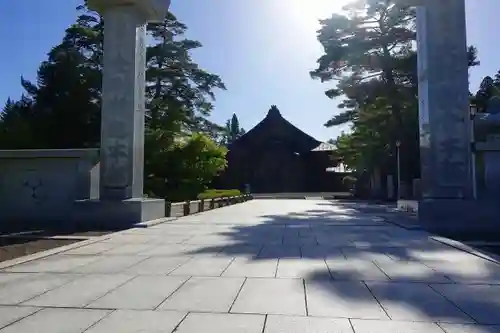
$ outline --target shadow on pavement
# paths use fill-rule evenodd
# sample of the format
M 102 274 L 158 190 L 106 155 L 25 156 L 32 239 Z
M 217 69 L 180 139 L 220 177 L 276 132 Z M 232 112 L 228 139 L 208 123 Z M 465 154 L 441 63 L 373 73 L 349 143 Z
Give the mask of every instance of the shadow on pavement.
M 199 249 L 196 253 L 221 254 L 238 257 L 245 257 L 253 261 L 279 259 L 277 275 L 281 264 L 292 258 L 304 263 L 304 270 L 301 276 L 305 281 L 307 294 L 318 292 L 329 299 L 324 301 L 338 307 L 345 303 L 359 305 L 361 311 L 370 304 L 380 304 L 389 318 L 396 320 L 460 323 L 500 324 L 500 265 L 444 245 L 429 238 L 427 233 L 414 230 L 407 230 L 385 222 L 379 215 L 387 209 L 383 206 L 334 201 L 316 204 L 315 209 L 281 215 L 269 215 L 261 216 L 263 222 L 259 224 L 237 225 L 219 234 L 229 239 L 228 244 L 221 246 L 209 246 Z M 318 270 L 316 266 L 307 267 L 308 259 L 325 259 L 325 268 Z M 499 327 L 483 327 L 481 332 L 500 332 Z

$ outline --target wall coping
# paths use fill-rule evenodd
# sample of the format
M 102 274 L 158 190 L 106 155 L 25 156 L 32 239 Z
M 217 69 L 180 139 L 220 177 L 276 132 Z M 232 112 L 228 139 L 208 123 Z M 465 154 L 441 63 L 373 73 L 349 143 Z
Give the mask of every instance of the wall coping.
M 237 198 L 245 197 L 248 195 L 242 195 L 238 196 L 222 197 L 221 197 L 209 199 L 203 199 L 204 202 L 209 202 L 213 200 L 215 202 L 221 201 L 226 199 L 230 199 Z M 203 200 L 191 200 L 193 201 L 185 200 L 187 201 L 177 202 L 168 202 L 168 201 L 166 202 L 171 204 L 169 205 L 175 206 L 179 205 L 183 205 L 187 203 L 194 204 L 199 203 Z
M 48 158 L 91 158 L 98 157 L 99 152 L 99 148 L 92 148 L 90 149 L 37 149 L 15 150 L 0 150 L 0 159 L 25 159 Z

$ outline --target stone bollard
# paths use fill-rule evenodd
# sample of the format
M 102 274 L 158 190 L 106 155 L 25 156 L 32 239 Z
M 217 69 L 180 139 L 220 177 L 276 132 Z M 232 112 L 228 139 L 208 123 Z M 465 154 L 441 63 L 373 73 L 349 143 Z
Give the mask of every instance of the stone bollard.
M 200 199 L 202 200 L 199 200 L 198 205 L 198 212 L 203 212 L 204 210 L 204 199 Z
M 190 201 L 186 201 L 185 203 L 184 201 L 183 208 L 183 215 L 186 216 L 190 214 Z
M 166 202 L 165 205 L 165 216 L 167 217 L 171 217 L 172 206 L 171 202 Z
M 414 179 L 413 182 L 413 187 L 412 185 L 413 191 L 413 198 L 416 199 L 421 199 L 421 180 L 419 179 Z

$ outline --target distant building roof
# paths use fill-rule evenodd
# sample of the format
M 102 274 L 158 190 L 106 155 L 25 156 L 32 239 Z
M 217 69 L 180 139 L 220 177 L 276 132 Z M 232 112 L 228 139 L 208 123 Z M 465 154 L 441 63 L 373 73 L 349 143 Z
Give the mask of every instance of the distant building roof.
M 334 151 L 336 150 L 336 146 L 332 144 L 325 142 L 321 142 L 317 147 L 311 150 L 312 151 Z
M 304 132 L 284 118 L 276 106 L 272 106 L 264 119 L 246 133 L 231 144 L 230 150 L 239 147 L 258 143 L 262 145 L 283 140 L 292 142 L 293 150 L 300 153 L 307 152 L 321 145 L 321 142 Z

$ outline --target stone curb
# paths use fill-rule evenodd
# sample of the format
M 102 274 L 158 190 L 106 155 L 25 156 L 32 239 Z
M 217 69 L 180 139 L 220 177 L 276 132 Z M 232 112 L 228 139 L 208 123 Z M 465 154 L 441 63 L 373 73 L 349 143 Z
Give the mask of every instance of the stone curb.
M 480 251 L 469 246 L 468 245 L 458 241 L 439 236 L 430 236 L 431 239 L 443 244 L 473 255 L 482 259 L 487 260 L 496 264 L 500 264 L 500 256 L 487 251 L 481 250 Z
M 60 239 L 87 239 L 82 241 L 51 249 L 16 258 L 2 262 L 0 262 L 0 270 L 17 265 L 40 259 L 88 245 L 108 239 L 113 235 L 120 234 L 134 228 L 146 228 L 177 220 L 182 217 L 165 217 L 165 218 L 134 224 L 130 228 L 110 233 L 105 235 L 89 238 L 84 236 L 80 237 L 76 236 L 71 238 L 67 237 L 57 237 Z M 190 215 L 192 215 L 204 213 L 205 212 L 197 212 Z M 251 199 L 247 200 L 240 203 L 244 203 L 252 200 Z M 233 204 L 227 205 L 232 207 Z M 226 207 L 224 206 L 219 208 Z
M 470 254 L 488 261 L 492 262 L 496 264 L 500 264 L 500 256 L 489 252 L 484 250 L 477 250 L 468 245 L 461 242 L 440 236 L 434 235 L 428 232 L 424 229 L 419 227 L 409 227 L 399 223 L 385 219 L 386 222 L 410 231 L 415 231 L 422 232 L 428 234 L 429 239 L 440 243 L 444 245 L 452 247 L 456 249 Z
M 147 228 L 172 221 L 176 220 L 180 217 L 167 217 L 163 218 L 154 220 L 137 223 L 133 225 L 132 225 L 130 229 L 137 228 Z
M 96 237 L 86 240 L 47 250 L 35 253 L 25 256 L 5 261 L 0 263 L 0 270 L 2 269 L 40 259 L 71 250 L 88 245 L 102 241 L 108 239 L 113 233 L 105 235 Z
M 423 228 L 418 225 L 418 223 L 414 225 L 408 225 L 404 223 L 399 223 L 385 216 L 383 218 L 385 222 L 410 231 L 415 231 L 422 232 L 428 234 L 429 239 L 433 240 L 442 244 L 470 254 L 485 260 L 492 262 L 496 264 L 500 264 L 500 256 L 489 252 L 484 250 L 478 250 L 462 242 L 440 236 L 437 236 L 427 231 Z M 403 214 L 400 218 L 408 218 L 403 211 L 399 210 L 395 210 L 392 212 Z

